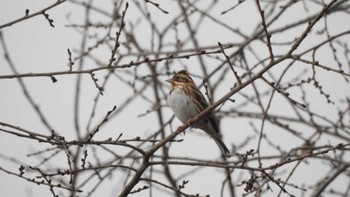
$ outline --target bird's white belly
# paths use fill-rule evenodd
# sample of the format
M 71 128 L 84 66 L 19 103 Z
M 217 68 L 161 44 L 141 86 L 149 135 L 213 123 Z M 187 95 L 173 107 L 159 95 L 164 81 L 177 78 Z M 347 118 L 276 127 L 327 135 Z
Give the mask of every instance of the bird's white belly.
M 191 118 L 197 115 L 197 112 L 194 106 L 189 97 L 184 94 L 179 90 L 174 89 L 170 95 L 168 95 L 168 103 L 175 115 L 180 121 L 184 123 L 185 122 L 190 118 Z

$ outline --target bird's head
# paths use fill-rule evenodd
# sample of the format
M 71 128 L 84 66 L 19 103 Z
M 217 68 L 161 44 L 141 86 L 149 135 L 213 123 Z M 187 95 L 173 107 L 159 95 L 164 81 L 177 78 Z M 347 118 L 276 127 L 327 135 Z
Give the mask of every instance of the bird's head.
M 173 75 L 173 77 L 165 81 L 171 84 L 172 86 L 176 86 L 191 85 L 195 85 L 192 79 L 189 75 L 186 70 L 181 70 Z

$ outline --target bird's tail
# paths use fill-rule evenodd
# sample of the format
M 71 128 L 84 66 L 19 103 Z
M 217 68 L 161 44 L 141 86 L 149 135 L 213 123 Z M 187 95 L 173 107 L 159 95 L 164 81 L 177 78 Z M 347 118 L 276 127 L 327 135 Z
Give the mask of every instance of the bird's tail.
M 202 127 L 197 127 L 201 129 L 211 136 L 220 149 L 223 155 L 229 157 L 231 156 L 229 150 L 222 140 L 221 135 L 219 130 L 218 125 L 214 118 L 209 118 L 209 122 L 206 124 L 200 126 Z
M 231 157 L 230 152 L 229 150 L 220 137 L 221 136 L 217 136 L 213 138 L 216 144 L 217 144 L 221 151 L 223 155 L 229 157 L 230 155 Z

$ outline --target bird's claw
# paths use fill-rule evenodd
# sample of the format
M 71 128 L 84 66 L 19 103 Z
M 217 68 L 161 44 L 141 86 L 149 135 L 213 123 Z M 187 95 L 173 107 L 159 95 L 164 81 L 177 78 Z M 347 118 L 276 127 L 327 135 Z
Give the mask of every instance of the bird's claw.
M 178 126 L 176 130 L 179 131 L 180 130 L 184 130 L 180 133 L 183 133 L 185 136 L 185 130 L 183 126 Z
M 192 118 L 189 118 L 186 123 L 188 125 L 192 125 L 194 122 Z

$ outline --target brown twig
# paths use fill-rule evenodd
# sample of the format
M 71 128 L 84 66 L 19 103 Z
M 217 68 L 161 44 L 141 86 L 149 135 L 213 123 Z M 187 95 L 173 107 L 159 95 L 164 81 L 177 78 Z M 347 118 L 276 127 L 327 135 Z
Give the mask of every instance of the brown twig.
M 0 29 L 4 28 L 5 27 L 11 26 L 15 24 L 23 21 L 36 16 L 39 15 L 43 14 L 47 11 L 67 1 L 68 0 L 60 0 L 56 1 L 51 5 L 43 9 L 32 14 L 29 14 L 29 11 L 27 8 L 28 11 L 26 11 L 26 15 L 13 21 L 6 23 L 2 25 L 0 25 Z M 50 24 L 52 27 L 53 23 L 52 25 L 50 21 Z M 46 18 L 46 15 L 45 16 Z

